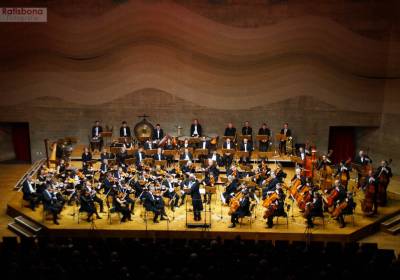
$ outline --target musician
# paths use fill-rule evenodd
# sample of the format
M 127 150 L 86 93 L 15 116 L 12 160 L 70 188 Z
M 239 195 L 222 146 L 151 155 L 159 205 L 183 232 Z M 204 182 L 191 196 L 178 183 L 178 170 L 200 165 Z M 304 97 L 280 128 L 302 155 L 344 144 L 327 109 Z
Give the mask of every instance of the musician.
M 238 179 L 237 179 L 232 176 L 228 176 L 228 182 L 224 192 L 221 195 L 221 199 L 224 204 L 229 204 L 230 200 L 235 194 L 237 190 L 239 183 Z
M 372 200 L 372 213 L 373 215 L 377 214 L 378 210 L 378 197 L 377 197 L 379 189 L 379 180 L 373 175 L 375 175 L 372 170 L 369 170 L 368 175 L 363 186 L 361 186 L 362 190 L 365 192 L 370 192 L 369 194 Z M 372 191 L 366 188 L 370 186 L 374 187 L 373 188 Z
M 182 155 L 181 153 L 180 160 L 184 160 L 191 161 L 193 160 L 193 155 L 190 153 L 188 148 L 186 148 L 185 147 L 184 152 Z
M 94 213 L 95 214 L 97 219 L 101 219 L 94 204 L 94 202 L 88 189 L 83 189 L 80 196 L 80 207 L 79 212 L 87 212 L 88 216 L 87 217 L 87 222 L 90 222 L 92 217 Z
M 308 228 L 312 228 L 314 227 L 313 218 L 316 217 L 322 217 L 323 215 L 323 203 L 321 195 L 317 192 L 316 191 L 313 195 L 313 199 L 312 201 L 307 203 L 306 206 L 306 210 L 304 214 L 304 215 L 307 220 L 307 226 Z
M 61 212 L 63 205 L 61 202 L 59 202 L 53 189 L 50 185 L 43 191 L 43 206 L 45 211 L 49 211 L 52 215 L 54 224 L 59 225 L 58 218 L 58 214 Z
M 61 159 L 56 168 L 56 173 L 59 178 L 64 179 L 66 178 L 67 172 L 67 167 L 64 159 Z
M 283 138 L 287 138 L 291 137 L 292 134 L 290 129 L 289 128 L 288 123 L 285 123 L 283 127 L 280 132 L 281 135 L 285 137 Z M 287 154 L 286 148 L 286 144 L 287 140 L 283 139 L 282 138 L 279 144 L 279 149 L 281 153 Z
M 224 133 L 224 136 L 236 137 L 236 128 L 232 126 L 234 125 L 230 122 L 227 126 Z
M 105 148 L 102 150 L 102 154 L 101 152 L 100 157 L 101 161 L 104 161 L 106 159 L 108 160 L 114 158 L 114 155 L 112 153 L 108 153 L 107 150 L 107 148 Z
M 358 164 L 362 166 L 364 166 L 372 163 L 372 161 L 366 154 L 363 150 L 360 150 L 358 156 L 355 158 L 354 163 Z
M 143 191 L 141 198 L 143 202 L 143 205 L 146 210 L 146 211 L 150 211 L 154 213 L 153 223 L 159 223 L 158 218 L 160 215 L 160 211 L 156 206 L 156 201 L 153 194 L 149 191 L 147 187 L 145 187 L 144 186 Z
M 143 151 L 143 147 L 139 147 L 138 151 L 135 153 L 136 165 L 138 168 L 142 163 L 142 162 L 145 157 L 145 155 Z
M 258 135 L 265 135 L 269 137 L 270 139 L 271 133 L 271 132 L 269 128 L 268 128 L 266 123 L 263 123 L 261 127 L 258 132 Z M 259 141 L 259 150 L 262 152 L 267 152 L 269 147 L 269 140 L 261 140 L 263 141 Z
M 126 138 L 124 138 L 123 146 L 121 147 L 123 147 L 127 150 L 132 150 L 133 148 L 133 143 L 130 139 Z
M 300 168 L 296 168 L 295 173 L 292 179 L 291 180 L 292 184 L 295 180 L 299 180 L 301 181 L 301 185 L 305 185 L 306 183 L 306 177 L 302 175 L 301 170 Z
M 100 167 L 100 181 L 103 181 L 104 180 L 106 175 L 109 170 L 108 165 L 108 160 L 106 159 L 104 159 L 101 164 Z
M 332 217 L 333 215 L 335 219 L 337 219 L 340 224 L 340 228 L 344 228 L 345 226 L 344 215 L 352 215 L 356 206 L 356 203 L 354 202 L 353 195 L 351 192 L 347 192 L 346 196 L 339 201 L 340 200 L 337 201 L 335 209 L 332 214 Z
M 202 126 L 199 124 L 197 119 L 194 119 L 190 129 L 190 133 L 191 137 L 198 137 L 202 136 Z
M 231 215 L 231 224 L 228 228 L 232 228 L 236 227 L 236 223 L 239 223 L 239 218 L 240 218 L 251 215 L 250 210 L 250 202 L 249 191 L 245 188 L 241 191 L 243 196 L 240 198 L 239 202 L 239 206 L 237 210 Z
M 39 199 L 38 195 L 34 186 L 34 183 L 31 176 L 27 176 L 27 178 L 24 182 L 22 186 L 23 198 L 23 200 L 28 201 L 29 201 L 29 206 L 34 212 L 36 206 L 39 201 Z
M 122 217 L 120 222 L 122 223 L 126 222 L 126 220 L 132 221 L 131 216 L 131 212 L 129 208 L 125 199 L 125 194 L 122 192 L 118 192 L 113 201 L 113 203 L 117 212 L 120 212 L 122 215 Z
M 218 166 L 223 166 L 223 160 L 222 160 L 220 155 L 218 154 L 216 150 L 213 150 L 209 158 L 210 159 L 214 161 Z
M 227 169 L 231 166 L 233 158 L 233 154 L 229 152 L 225 153 L 224 152 L 223 159 L 224 163 Z M 224 144 L 223 145 L 223 149 L 227 149 L 228 150 L 233 149 L 235 148 L 233 143 L 232 143 L 230 138 L 226 138 L 226 140 Z
M 253 134 L 252 130 L 252 126 L 251 128 L 248 121 L 247 120 L 242 128 L 242 135 L 247 135 L 251 136 L 250 140 L 251 138 L 252 140 L 252 132 Z
M 205 167 L 204 174 L 205 174 L 204 183 L 207 186 L 214 187 L 216 182 L 218 182 L 218 179 L 220 171 L 216 165 L 213 160 L 209 159 L 207 162 L 208 164 L 206 169 Z M 211 200 L 211 192 L 209 192 L 204 194 L 204 203 L 209 204 L 210 204 Z
M 248 152 L 249 154 L 249 156 L 247 157 L 243 157 L 242 156 L 241 161 L 247 163 L 250 161 L 251 153 L 253 150 L 253 146 L 251 142 L 249 142 L 247 138 L 244 138 L 243 141 L 240 146 L 240 150 L 244 152 Z
M 281 187 L 278 186 L 275 191 L 276 194 L 277 192 L 278 198 L 273 202 L 271 202 L 275 205 L 271 205 L 272 209 L 272 212 L 268 215 L 267 220 L 267 228 L 272 228 L 273 226 L 273 218 L 276 217 L 287 217 L 287 213 L 285 212 L 284 205 L 285 205 L 284 202 L 286 197 Z
M 207 155 L 202 154 L 200 155 L 199 156 L 199 161 L 203 161 L 207 158 L 209 151 L 211 144 L 210 146 L 210 141 L 207 140 L 205 136 L 203 136 L 197 146 L 198 150 L 199 149 L 207 150 Z
M 82 162 L 82 166 L 85 166 L 88 162 L 92 160 L 92 154 L 87 147 L 85 147 L 81 157 Z
M 236 166 L 237 165 L 231 165 L 231 167 L 230 168 L 226 170 L 226 176 L 231 176 L 238 179 L 240 178 L 240 175 L 238 170 Z
M 163 197 L 160 187 L 156 187 L 156 188 L 153 195 L 154 195 L 155 201 L 155 207 L 159 210 L 160 214 L 160 220 L 167 220 L 168 218 L 168 217 L 165 210 L 165 205 L 162 195 Z
M 117 164 L 125 169 L 126 169 L 126 165 L 125 161 L 128 157 L 127 151 L 125 147 L 122 147 L 118 153 L 116 155 L 116 160 Z
M 390 169 L 389 164 L 386 160 L 382 160 L 380 166 L 378 167 L 374 176 L 376 178 L 378 178 L 379 182 L 378 203 L 379 201 L 380 206 L 385 206 L 387 203 L 387 188 L 393 175 L 392 172 L 391 167 Z
M 92 140 L 96 142 L 94 142 L 95 144 L 98 140 L 99 141 L 99 145 L 98 149 L 100 150 L 103 145 L 103 140 L 101 134 L 103 131 L 103 130 L 102 126 L 101 126 L 99 121 L 95 121 L 95 123 L 93 127 L 91 132 Z M 94 150 L 94 146 L 91 146 L 92 150 Z
M 122 125 L 120 128 L 120 137 L 131 137 L 131 131 L 129 126 L 128 126 L 126 121 L 124 121 L 123 120 Z
M 329 166 L 331 163 L 330 159 L 325 155 L 323 155 L 321 160 L 320 160 L 318 164 L 317 169 L 318 170 L 324 169 L 325 170 L 327 166 Z
M 188 160 L 190 161 L 187 161 L 186 165 L 182 166 L 182 172 L 185 173 L 195 173 L 195 166 L 192 161 Z
M 174 145 L 171 140 L 171 138 L 168 138 L 164 148 L 164 150 L 174 150 Z
M 158 153 L 154 154 L 153 159 L 157 161 L 165 160 L 165 156 L 164 156 L 162 148 L 157 148 L 157 152 Z
M 335 180 L 334 184 L 332 189 L 329 190 L 325 190 L 325 193 L 329 194 L 333 191 L 337 191 L 337 195 L 335 199 L 334 198 L 333 206 L 334 208 L 341 202 L 345 199 L 347 195 L 345 187 L 341 184 L 340 180 Z
M 203 210 L 203 206 L 199 188 L 200 188 L 200 184 L 193 173 L 192 172 L 189 176 L 188 188 L 190 189 L 189 194 L 191 195 L 192 199 L 192 203 L 194 216 L 194 220 L 196 221 L 200 221 L 201 219 L 201 211 Z
M 278 186 L 280 186 L 280 182 L 278 178 L 276 176 L 274 172 L 271 172 L 271 178 L 272 178 L 269 182 L 267 186 L 262 190 L 262 195 L 263 201 L 267 196 L 268 194 L 275 191 Z
M 155 149 L 155 147 L 151 140 L 147 140 L 144 144 L 144 149 L 146 150 L 150 150 Z
M 185 137 L 184 142 L 182 146 L 182 148 L 187 149 L 191 147 L 191 146 L 188 139 L 186 138 Z
M 166 176 L 162 182 L 162 185 L 165 189 L 163 196 L 168 198 L 169 200 L 169 204 L 171 208 L 172 211 L 174 211 L 174 208 L 179 207 L 179 203 L 180 195 L 175 190 L 176 184 L 172 178 L 171 176 Z
M 342 179 L 342 184 L 343 184 L 346 190 L 347 190 L 348 186 L 348 183 L 350 179 L 350 176 L 351 166 L 348 166 L 346 163 L 346 161 L 342 160 L 337 168 L 336 173 L 335 171 L 334 177 L 339 176 L 339 178 L 341 178 L 343 174 L 344 175 L 346 179 L 343 181 Z
M 306 160 L 306 156 L 308 155 L 304 149 L 303 147 L 299 147 L 297 154 L 298 157 L 304 162 Z
M 98 204 L 100 209 L 100 213 L 104 213 L 104 209 L 103 200 L 97 196 L 97 192 L 96 191 L 92 186 L 92 184 L 88 181 L 87 181 L 84 189 L 86 190 L 90 197 L 93 201 L 93 203 L 97 203 Z M 97 214 L 97 209 L 96 212 Z
M 161 124 L 156 124 L 156 126 L 154 130 L 153 131 L 152 135 L 152 139 L 156 141 L 161 141 L 161 138 L 162 140 L 164 136 L 164 132 L 160 125 Z

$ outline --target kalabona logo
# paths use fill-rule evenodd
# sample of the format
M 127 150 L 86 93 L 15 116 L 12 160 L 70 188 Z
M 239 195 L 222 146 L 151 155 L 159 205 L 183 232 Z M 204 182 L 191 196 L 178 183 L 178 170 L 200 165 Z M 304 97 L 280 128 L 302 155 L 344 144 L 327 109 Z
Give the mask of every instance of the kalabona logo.
M 43 7 L 1 7 L 0 10 L 0 22 L 47 22 L 47 8 Z

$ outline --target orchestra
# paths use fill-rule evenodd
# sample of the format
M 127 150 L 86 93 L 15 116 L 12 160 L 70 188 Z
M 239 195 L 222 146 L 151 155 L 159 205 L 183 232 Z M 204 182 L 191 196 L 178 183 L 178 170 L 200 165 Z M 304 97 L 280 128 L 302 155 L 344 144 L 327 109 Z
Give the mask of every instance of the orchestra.
M 22 185 L 23 200 L 28 202 L 33 212 L 41 202 L 46 211 L 52 214 L 54 224 L 59 224 L 59 214 L 66 205 L 79 204 L 79 212 L 87 213 L 87 222 L 94 222 L 93 216 L 100 220 L 106 207 L 121 214 L 121 223 L 130 222 L 135 213 L 135 206 L 139 203 L 146 212 L 153 214 L 153 223 L 169 220 L 168 211 L 174 212 L 186 202 L 190 204 L 190 211 L 195 223 L 204 220 L 202 214 L 212 201 L 212 194 L 219 193 L 214 199 L 221 201 L 221 207 L 227 210 L 231 221 L 230 228 L 234 228 L 242 217 L 251 216 L 254 208 L 262 207 L 267 228 L 273 228 L 273 217 L 286 217 L 290 207 L 295 207 L 303 218 L 308 229 L 314 227 L 314 218 L 327 214 L 333 219 L 337 220 L 341 228 L 346 226 L 344 216 L 354 213 L 356 207 L 354 190 L 350 191 L 351 174 L 355 169 L 359 175 L 356 183 L 363 192 L 364 196 L 361 201 L 361 210 L 366 215 L 377 215 L 379 206 L 384 207 L 387 203 L 387 188 L 393 175 L 390 166 L 391 161 L 381 160 L 380 166 L 373 170 L 372 161 L 364 151 L 360 151 L 355 159 L 342 159 L 335 164 L 330 158 L 331 152 L 317 157 L 315 147 L 300 145 L 296 151 L 296 155 L 299 160 L 294 161 L 294 176 L 287 180 L 287 174 L 280 162 L 264 158 L 253 160 L 258 152 L 265 152 L 272 146 L 271 131 L 264 122 L 258 131 L 258 135 L 269 136 L 265 138 L 257 137 L 258 147 L 254 147 L 252 137 L 253 131 L 247 120 L 242 128 L 242 137 L 237 138 L 236 129 L 231 122 L 225 128 L 223 144 L 211 144 L 210 138 L 203 134 L 201 126 L 196 118 L 191 125 L 189 136 L 178 139 L 165 133 L 158 123 L 151 132 L 151 136 L 137 141 L 133 141 L 131 131 L 126 122 L 122 122 L 119 135 L 122 139 L 115 142 L 123 145 L 114 145 L 115 156 L 109 147 L 105 147 L 97 153 L 85 146 L 81 158 L 82 168 L 73 167 L 69 158 L 60 158 L 53 169 L 43 166 L 34 177 L 28 176 Z M 286 143 L 290 137 L 293 141 L 293 133 L 285 122 L 276 140 L 279 144 L 279 151 L 283 154 L 287 154 Z M 97 120 L 92 128 L 92 139 L 101 139 L 102 128 Z M 267 165 L 271 162 L 275 164 L 274 168 Z

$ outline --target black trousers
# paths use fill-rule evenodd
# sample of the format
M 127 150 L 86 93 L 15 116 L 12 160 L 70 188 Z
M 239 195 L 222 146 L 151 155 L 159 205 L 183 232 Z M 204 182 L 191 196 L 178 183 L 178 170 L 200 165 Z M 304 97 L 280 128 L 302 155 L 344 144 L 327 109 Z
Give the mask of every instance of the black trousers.
M 103 212 L 104 208 L 103 202 L 102 199 L 101 199 L 97 196 L 96 195 L 93 197 L 93 201 L 99 204 L 100 210 L 100 212 Z
M 280 141 L 279 146 L 279 148 L 280 152 L 286 154 L 286 141 Z

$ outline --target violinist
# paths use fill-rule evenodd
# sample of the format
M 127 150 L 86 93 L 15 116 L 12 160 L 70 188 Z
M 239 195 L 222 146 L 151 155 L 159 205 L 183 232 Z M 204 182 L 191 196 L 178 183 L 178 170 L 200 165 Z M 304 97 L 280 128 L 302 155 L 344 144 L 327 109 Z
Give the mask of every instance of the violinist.
M 162 183 L 162 185 L 165 189 L 163 196 L 168 198 L 169 200 L 169 204 L 173 212 L 176 207 L 179 207 L 179 203 L 180 195 L 175 190 L 177 180 L 173 179 L 171 175 L 167 175 L 169 176 L 165 176 L 165 178 Z
M 23 195 L 23 200 L 28 201 L 29 201 L 29 203 L 31 210 L 35 211 L 35 207 L 39 201 L 38 193 L 37 195 L 35 185 L 34 183 L 31 176 L 27 176 L 27 179 L 24 181 L 22 189 Z
M 116 160 L 117 164 L 125 169 L 126 169 L 126 165 L 125 161 L 128 157 L 127 151 L 124 145 L 117 154 L 116 156 Z
M 240 218 L 251 215 L 250 210 L 250 201 L 249 192 L 247 188 L 243 188 L 241 191 L 241 196 L 239 200 L 239 204 L 237 209 L 236 210 L 236 211 L 231 214 L 231 224 L 228 228 L 232 228 L 236 227 L 236 224 L 239 223 L 239 218 Z
M 216 182 L 218 181 L 219 173 L 220 172 L 219 170 L 212 160 L 209 159 L 207 168 L 205 168 L 204 173 L 205 174 L 204 183 L 207 186 L 214 187 Z M 209 204 L 211 201 L 211 192 L 209 192 L 204 194 L 204 203 Z
M 113 201 L 113 203 L 117 212 L 119 212 L 122 214 L 121 223 L 127 222 L 125 221 L 127 220 L 132 221 L 131 216 L 131 212 L 127 204 L 126 198 L 126 194 L 125 194 L 122 192 L 118 192 Z
M 45 210 L 49 211 L 52 215 L 53 219 L 53 223 L 57 225 L 59 224 L 58 219 L 58 215 L 61 211 L 63 207 L 63 204 L 59 202 L 53 189 L 50 185 L 43 191 L 43 206 Z
M 266 123 L 263 123 L 261 127 L 258 132 L 258 135 L 266 135 L 269 137 L 271 136 L 271 132 L 269 128 L 268 128 Z M 259 151 L 262 152 L 267 152 L 269 147 L 269 140 L 262 140 L 260 141 L 259 142 Z
M 314 192 L 312 201 L 307 203 L 306 205 L 306 209 L 304 213 L 304 216 L 307 220 L 307 226 L 308 228 L 312 228 L 314 227 L 313 218 L 316 217 L 322 217 L 323 215 L 323 203 L 321 195 L 318 192 Z
M 195 166 L 192 162 L 192 161 L 189 160 L 182 168 L 182 172 L 185 173 L 195 173 Z
M 165 204 L 163 198 L 163 194 L 160 187 L 158 185 L 155 189 L 154 193 L 155 205 L 156 209 L 159 211 L 160 215 L 160 220 L 167 220 L 168 218 L 168 217 L 165 210 Z
M 334 175 L 334 177 L 339 176 L 339 181 L 340 179 L 341 183 L 345 188 L 347 191 L 348 185 L 348 183 L 350 179 L 350 175 L 351 167 L 345 162 L 347 161 L 342 160 L 337 168 L 336 172 Z
M 287 217 L 287 213 L 285 211 L 284 206 L 284 202 L 286 197 L 281 187 L 278 185 L 274 193 L 276 194 L 277 199 L 273 200 L 272 199 L 271 205 L 269 205 L 267 210 L 265 214 L 265 218 L 267 219 L 267 228 L 272 228 L 273 226 L 273 218 L 276 217 Z M 272 192 L 269 196 L 273 195 Z
M 79 212 L 87 212 L 88 216 L 87 217 L 87 222 L 90 222 L 93 215 L 94 214 L 95 214 L 97 219 L 101 219 L 94 204 L 94 202 L 92 198 L 90 193 L 89 193 L 88 189 L 83 189 L 80 196 L 80 207 Z
M 377 177 L 379 182 L 378 193 L 378 204 L 381 206 L 385 206 L 387 203 L 387 188 L 393 175 L 392 172 L 391 168 L 389 166 L 389 162 L 385 160 L 382 160 L 380 165 L 377 169 L 374 176 L 376 179 Z
M 233 176 L 235 178 L 239 179 L 240 175 L 238 170 L 237 169 L 236 165 L 232 165 L 228 170 L 227 168 L 226 175 L 229 176 Z
M 91 184 L 88 180 L 88 182 L 86 182 L 86 185 L 84 189 L 89 194 L 92 201 L 93 201 L 93 206 L 95 202 L 96 203 L 98 204 L 100 208 L 100 212 L 103 213 L 104 213 L 104 211 L 103 200 L 98 197 L 97 194 L 96 190 L 94 188 L 93 189 Z M 97 214 L 97 211 L 96 212 Z
M 66 178 L 67 169 L 66 164 L 64 159 L 61 159 L 59 163 L 56 168 L 56 173 L 59 178 L 63 180 Z
M 100 176 L 99 181 L 102 182 L 103 182 L 109 170 L 108 167 L 108 160 L 106 159 L 104 159 L 101 164 L 100 167 Z
M 154 213 L 153 223 L 159 223 L 158 218 L 160 216 L 160 212 L 159 208 L 156 207 L 156 201 L 154 196 L 148 189 L 148 187 L 144 187 L 143 189 L 143 193 L 141 194 L 141 198 L 143 202 L 144 208 L 147 210 L 145 211 L 150 211 Z

